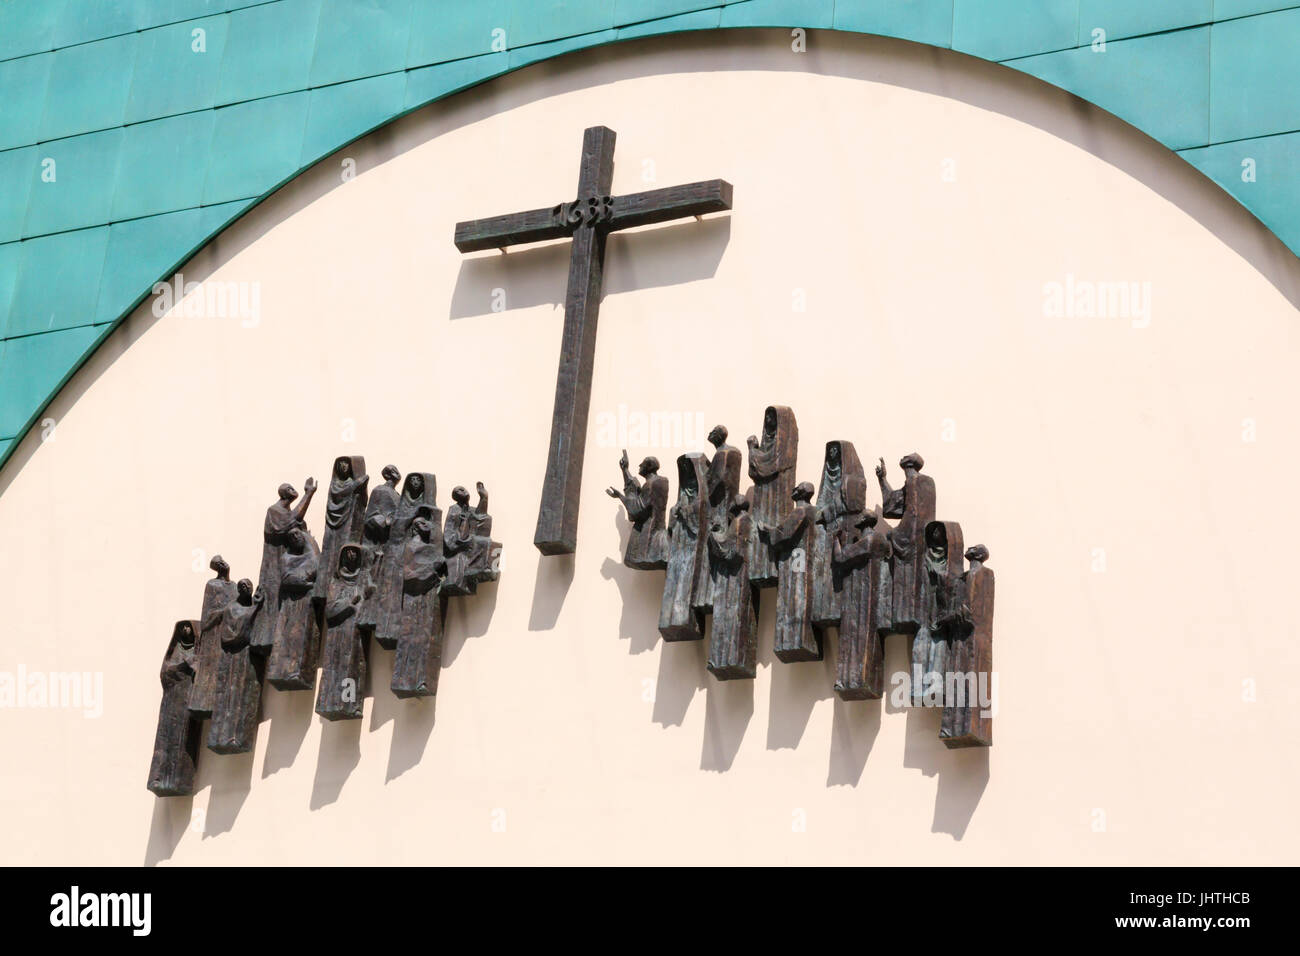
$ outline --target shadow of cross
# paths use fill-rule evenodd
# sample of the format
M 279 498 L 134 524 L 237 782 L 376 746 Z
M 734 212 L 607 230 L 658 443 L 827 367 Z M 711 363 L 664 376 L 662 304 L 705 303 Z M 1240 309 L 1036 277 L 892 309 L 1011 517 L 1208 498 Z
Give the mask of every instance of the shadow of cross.
M 454 244 L 463 253 L 568 237 L 572 239 L 563 331 L 546 472 L 534 542 L 543 555 L 571 554 L 576 548 L 577 519 L 607 234 L 614 231 L 731 209 L 732 185 L 719 179 L 611 197 L 615 132 L 599 125 L 585 130 L 576 200 L 552 207 L 457 223 Z

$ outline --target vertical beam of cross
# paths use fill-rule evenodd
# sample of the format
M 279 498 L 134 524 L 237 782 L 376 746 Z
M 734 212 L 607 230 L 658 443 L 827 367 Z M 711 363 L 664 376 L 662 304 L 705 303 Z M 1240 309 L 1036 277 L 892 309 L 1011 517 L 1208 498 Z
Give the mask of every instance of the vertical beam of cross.
M 720 179 L 617 197 L 611 197 L 615 132 L 601 125 L 585 130 L 576 200 L 552 207 L 456 224 L 455 243 L 460 252 L 468 252 L 565 237 L 572 237 L 564 322 L 547 465 L 534 543 L 544 555 L 569 554 L 576 550 L 577 523 L 607 234 L 616 230 L 731 209 L 732 186 Z

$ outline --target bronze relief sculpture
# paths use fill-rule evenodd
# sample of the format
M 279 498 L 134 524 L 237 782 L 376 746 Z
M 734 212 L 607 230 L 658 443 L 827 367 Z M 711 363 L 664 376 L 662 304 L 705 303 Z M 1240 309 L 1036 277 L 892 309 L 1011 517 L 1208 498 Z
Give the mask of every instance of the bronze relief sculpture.
M 369 638 L 396 652 L 390 691 L 398 698 L 435 696 L 437 689 L 448 600 L 474 594 L 480 585 L 499 580 L 502 545 L 493 540 L 487 488 L 478 481 L 476 504 L 463 486 L 455 487 L 445 524 L 435 502 L 436 476 L 425 472 L 409 472 L 398 493 L 401 474 L 393 464 L 383 467 L 383 481 L 367 496 L 368 479 L 361 456 L 340 456 L 335 462 L 326 509 L 326 546 L 321 549 L 307 527 L 306 513 L 316 487 L 309 477 L 301 502 L 292 486 L 281 485 L 276 503 L 267 510 L 263 528 L 262 588 L 247 579 L 231 584 L 229 565 L 218 555 L 209 563 L 216 576 L 205 584 L 200 620 L 177 623 L 162 671 L 164 693 L 148 787 L 159 795 L 190 794 L 203 717 L 211 718 L 206 734 L 207 749 L 219 754 L 247 753 L 255 747 L 264 679 L 283 691 L 316 689 L 315 712 L 327 721 L 361 719 L 370 665 Z
M 772 405 L 765 410 L 763 436 L 748 438 L 750 488 L 739 494 L 737 462 L 721 425 L 710 434 L 713 459 L 692 451 L 678 458 L 678 496 L 663 534 L 663 547 L 656 546 L 656 515 L 670 494 L 653 457 L 642 462 L 642 482 L 629 474 L 626 450 L 620 462 L 625 488 L 607 493 L 623 502 L 631 527 L 623 564 L 638 570 L 665 570 L 659 629 L 665 641 L 708 639 L 707 668 L 717 680 L 754 679 L 757 667 L 757 618 L 760 588 L 775 586 L 774 657 L 786 664 L 823 659 L 824 641 L 837 636 L 834 692 L 845 701 L 880 699 L 887 692 L 883 645 L 888 635 L 900 633 L 911 641 L 911 668 L 907 675 L 893 675 L 900 704 L 941 709 L 940 738 L 949 749 L 992 745 L 992 628 L 994 581 L 982 544 L 962 552 L 962 528 L 954 521 L 935 521 L 935 485 L 918 453 L 902 457 L 904 484 L 892 488 L 882 459 L 875 469 L 883 503 L 868 508 L 866 475 L 853 443 L 842 440 L 827 442 L 816 504 L 810 482 L 796 482 L 798 429 L 791 409 Z

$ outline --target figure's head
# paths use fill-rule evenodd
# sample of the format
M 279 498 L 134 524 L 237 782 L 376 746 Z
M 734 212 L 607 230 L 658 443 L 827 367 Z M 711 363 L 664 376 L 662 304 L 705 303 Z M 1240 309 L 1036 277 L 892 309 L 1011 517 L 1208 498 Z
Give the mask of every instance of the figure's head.
M 293 553 L 298 554 L 306 550 L 307 544 L 307 538 L 306 533 L 301 527 L 295 527 L 289 533 L 287 537 L 287 544 L 289 548 Z
M 828 444 L 826 457 L 828 462 L 833 465 L 837 465 L 840 461 L 841 455 L 841 450 L 838 442 L 832 442 Z
M 455 502 L 463 507 L 467 506 L 469 502 L 469 491 L 463 486 L 458 485 L 453 488 L 452 493 L 452 497 Z
M 417 473 L 408 476 L 407 483 L 407 488 L 411 498 L 417 498 L 422 495 L 424 488 L 424 482 L 422 476 Z
M 278 491 L 279 500 L 286 502 L 291 502 L 297 498 L 297 492 L 290 483 L 284 483 L 279 486 Z
M 931 521 L 925 529 L 925 540 L 927 548 L 938 554 L 946 554 L 948 546 L 946 529 L 941 521 Z
M 179 622 L 176 632 L 177 639 L 182 646 L 187 647 L 192 647 L 196 639 L 192 622 L 189 621 Z
M 736 494 L 731 497 L 728 508 L 730 516 L 734 518 L 749 510 L 750 508 L 750 500 L 745 496 L 740 494 Z
M 351 477 L 351 464 L 349 458 L 342 457 L 337 460 L 335 467 L 335 474 L 341 480 L 345 480 Z
M 401 475 L 399 470 L 393 465 L 389 464 L 384 466 L 381 472 L 383 478 L 387 481 L 394 484 L 400 479 Z
M 724 444 L 728 436 L 728 431 L 725 426 L 719 424 L 712 429 L 708 436 L 708 441 L 717 448 Z
M 905 471 L 921 471 L 924 466 L 924 459 L 917 453 L 911 453 L 900 459 L 900 467 Z
M 858 523 L 858 527 L 869 531 L 877 525 L 880 515 L 878 508 L 863 512 Z
M 244 578 L 237 583 L 237 593 L 241 601 L 245 602 L 251 598 L 253 593 L 253 585 L 250 579 Z
M 648 477 L 657 473 L 660 466 L 659 460 L 653 456 L 646 456 L 639 465 L 639 474 L 643 477 Z
M 430 521 L 427 517 L 422 516 L 415 519 L 412 525 L 413 529 L 420 538 L 427 541 L 432 531 L 432 525 Z
M 217 573 L 217 575 L 224 578 L 229 574 L 230 568 L 228 564 L 220 554 L 213 556 L 209 564 L 210 569 Z
M 340 550 L 339 559 L 339 567 L 342 572 L 351 574 L 359 569 L 361 561 L 362 550 L 360 546 L 353 544 L 347 544 Z
M 774 434 L 778 424 L 776 411 L 775 407 L 768 407 L 765 412 L 764 421 L 764 432 L 770 434 Z
M 968 561 L 981 564 L 987 561 L 989 557 L 989 551 L 983 544 L 975 544 L 965 550 L 965 556 Z
M 797 484 L 792 493 L 792 498 L 797 502 L 810 502 L 814 494 L 814 489 L 812 484 L 805 481 Z

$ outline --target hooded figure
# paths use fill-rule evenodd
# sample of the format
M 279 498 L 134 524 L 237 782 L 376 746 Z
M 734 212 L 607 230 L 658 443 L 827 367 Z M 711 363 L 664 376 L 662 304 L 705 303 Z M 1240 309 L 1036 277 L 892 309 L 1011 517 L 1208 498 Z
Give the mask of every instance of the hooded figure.
M 320 574 L 320 551 L 313 537 L 304 527 L 297 527 L 289 532 L 282 560 L 274 645 L 267 664 L 267 680 L 279 690 L 309 690 L 314 688 L 320 637 L 319 620 L 312 596 Z
M 665 517 L 669 492 L 669 480 L 657 474 L 660 466 L 657 458 L 648 455 L 640 464 L 638 472 L 644 482 L 638 481 L 629 471 L 629 461 L 625 449 L 619 463 L 624 480 L 621 494 L 615 487 L 606 488 L 606 493 L 622 502 L 632 526 L 625 550 L 624 563 L 626 567 L 642 570 L 662 569 L 666 567 L 665 543 Z
M 706 536 L 708 531 L 707 462 L 701 453 L 688 453 L 678 457 L 679 497 L 671 512 L 667 532 L 667 568 L 658 628 L 665 641 L 702 640 L 704 623 L 694 606 L 698 567 L 706 560 Z
M 728 430 L 722 425 L 717 425 L 709 433 L 708 440 L 715 450 L 708 462 L 707 489 L 709 528 L 720 525 L 725 528 L 730 526 L 732 520 L 731 509 L 734 497 L 739 494 L 743 456 L 739 449 L 727 444 Z M 696 586 L 695 607 L 702 614 L 711 613 L 713 601 L 712 594 L 712 579 L 710 563 L 706 561 L 700 565 Z
M 259 588 L 255 593 L 250 579 L 240 579 L 235 599 L 224 609 L 218 631 L 223 652 L 218 671 L 217 692 L 206 744 L 210 750 L 221 754 L 242 753 L 251 750 L 255 743 L 261 692 L 261 658 L 252 655 L 251 638 L 258 621 L 265 613 L 265 595 Z
M 758 525 L 759 535 L 766 537 L 773 557 L 777 561 L 778 575 L 774 651 L 776 657 L 786 663 L 820 660 L 822 656 L 821 642 L 811 625 L 811 606 L 812 566 L 809 551 L 816 510 L 812 503 L 813 487 L 809 482 L 800 482 L 791 494 L 792 510 L 777 527 Z
M 363 521 L 362 538 L 363 553 L 360 558 L 360 572 L 371 584 L 356 615 L 356 626 L 368 637 L 377 628 L 380 612 L 379 588 L 375 585 L 384 579 L 386 563 L 389 559 L 386 547 L 401 495 L 396 487 L 401 475 L 396 466 L 386 465 L 382 471 L 383 482 L 371 492 Z
M 327 497 L 325 524 L 321 544 L 321 567 L 326 570 L 319 575 L 312 592 L 312 598 L 319 605 L 325 601 L 330 578 L 330 570 L 337 566 L 338 554 L 344 544 L 358 540 L 363 528 L 369 479 L 363 456 L 341 456 L 335 460 Z
M 380 570 L 377 580 L 379 606 L 375 624 L 374 635 L 380 646 L 388 650 L 395 650 L 401 627 L 401 609 L 403 589 L 403 555 L 412 532 L 412 524 L 421 508 L 435 509 L 436 477 L 430 473 L 411 472 L 406 477 L 383 550 Z
M 823 472 L 817 499 L 818 511 L 811 541 L 811 556 L 813 568 L 812 620 L 815 627 L 839 626 L 841 579 L 833 567 L 832 556 L 834 542 L 841 529 L 854 529 L 865 507 L 866 483 L 864 470 L 852 443 L 847 441 L 831 441 L 826 444 Z
M 798 439 L 798 430 L 793 411 L 786 406 L 771 406 L 766 409 L 761 440 L 751 435 L 747 440 L 749 457 L 748 474 L 753 483 L 751 502 L 751 514 L 756 527 L 779 525 L 791 510 L 795 479 Z M 750 543 L 749 566 L 751 578 L 760 588 L 777 585 L 777 569 L 775 561 L 766 542 L 755 536 Z
M 235 596 L 235 584 L 230 580 L 228 563 L 219 555 L 214 555 L 209 565 L 216 575 L 205 585 L 201 611 L 197 667 L 188 707 L 196 717 L 205 718 L 211 715 L 216 693 L 218 670 L 222 653 L 218 628 L 223 610 Z
M 439 529 L 441 516 L 437 509 L 422 508 L 413 523 L 403 558 L 403 600 L 401 626 L 395 656 L 391 690 L 399 698 L 434 696 L 437 689 L 442 647 L 443 600 L 439 592 L 447 570 L 447 563 L 443 551 L 443 537 Z
M 305 527 L 304 517 L 317 488 L 314 478 L 308 477 L 304 485 L 304 495 L 296 508 L 291 506 L 298 496 L 292 485 L 285 483 L 278 488 L 278 500 L 268 508 L 264 523 L 264 546 L 258 588 L 263 594 L 271 613 L 258 615 L 251 638 L 251 645 L 257 654 L 268 654 L 274 645 L 282 560 L 290 531 L 297 527 Z
M 186 620 L 175 623 L 160 673 L 163 692 L 147 788 L 158 796 L 182 796 L 192 794 L 199 746 L 200 722 L 190 711 L 189 702 L 198 655 L 199 622 Z
M 329 720 L 360 719 L 363 715 L 363 702 L 368 666 L 369 637 L 357 627 L 359 612 L 367 598 L 376 589 L 365 565 L 365 550 L 356 543 L 342 546 L 328 589 L 324 615 L 326 627 L 323 644 L 321 681 L 314 711 Z
M 877 699 L 884 693 L 884 638 L 889 629 L 892 592 L 890 572 L 891 545 L 889 531 L 878 508 L 860 515 L 855 527 L 842 526 L 833 541 L 832 559 L 835 572 L 842 582 L 835 692 L 844 700 Z
M 449 595 L 467 595 L 476 593 L 477 583 L 496 580 L 500 575 L 495 566 L 500 553 L 500 545 L 491 540 L 492 519 L 488 511 L 488 493 L 483 483 L 477 482 L 478 503 L 471 509 L 469 492 L 462 486 L 456 486 L 452 491 L 453 504 L 449 507 L 442 537 L 446 563 L 443 593 Z
M 888 483 L 883 458 L 878 464 L 876 472 L 882 495 L 884 517 L 901 519 L 891 533 L 892 548 L 891 569 L 893 589 L 891 632 L 915 634 L 924 622 L 925 547 L 923 537 L 927 524 L 935 519 L 936 493 L 933 479 L 920 473 L 925 463 L 920 455 L 912 453 L 899 460 L 906 478 L 902 489 L 892 489 Z
M 931 521 L 924 528 L 922 623 L 913 640 L 912 653 L 912 706 L 941 706 L 947 701 L 945 687 L 948 680 L 954 644 L 964 638 L 969 631 L 969 610 L 965 603 L 962 550 L 962 530 L 957 522 Z M 895 596 L 898 591 L 895 581 Z
M 953 669 L 960 677 L 957 693 L 962 699 L 948 702 L 942 717 L 940 737 L 949 749 L 992 745 L 992 692 L 992 622 L 994 606 L 994 572 L 985 566 L 990 553 L 982 544 L 966 549 L 965 556 L 971 565 L 964 575 L 964 595 L 970 616 L 970 630 L 955 646 Z
M 753 522 L 749 514 L 750 502 L 743 496 L 735 493 L 730 500 L 726 524 L 713 523 L 707 541 L 712 584 L 712 623 L 706 668 L 719 680 L 754 678 L 756 674 L 758 589 L 749 580 L 747 561 L 749 540 L 753 532 Z

